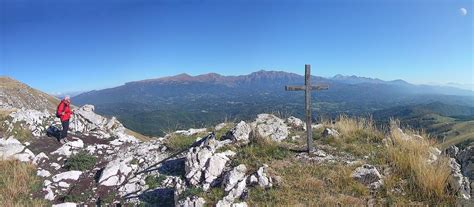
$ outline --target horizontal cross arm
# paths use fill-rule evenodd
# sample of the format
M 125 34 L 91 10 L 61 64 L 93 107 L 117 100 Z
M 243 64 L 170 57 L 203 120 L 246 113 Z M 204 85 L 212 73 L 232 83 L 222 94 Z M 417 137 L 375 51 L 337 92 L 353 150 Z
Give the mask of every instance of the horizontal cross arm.
M 306 86 L 285 86 L 285 90 L 288 91 L 302 91 L 306 90 Z
M 285 86 L 285 90 L 288 91 L 302 91 L 306 90 L 306 86 Z M 311 90 L 315 90 L 317 91 L 324 90 L 328 90 L 329 86 L 327 85 L 318 85 L 316 86 L 311 86 Z
M 312 86 L 312 88 L 310 89 L 315 90 L 319 90 L 317 91 L 322 90 L 328 90 L 329 88 L 329 86 L 327 85 L 315 85 L 317 86 Z

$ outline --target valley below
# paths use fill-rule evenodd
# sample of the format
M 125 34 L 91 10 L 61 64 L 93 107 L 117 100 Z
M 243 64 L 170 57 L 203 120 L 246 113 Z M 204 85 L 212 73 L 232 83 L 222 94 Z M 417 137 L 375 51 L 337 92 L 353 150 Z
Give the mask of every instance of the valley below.
M 473 204 L 474 146 L 472 140 L 472 107 L 437 101 L 378 108 L 364 116 L 362 111 L 330 113 L 322 117 L 323 108 L 337 111 L 337 104 L 329 104 L 316 97 L 316 105 L 328 104 L 324 107 L 315 107 L 319 114 L 310 129 L 299 118 L 302 105 L 297 103 L 302 97 L 297 94 L 290 94 L 294 99 L 283 97 L 272 99 L 273 95 L 241 95 L 231 101 L 205 94 L 189 102 L 181 100 L 174 103 L 186 103 L 187 108 L 177 104 L 170 105 L 173 110 L 159 110 L 139 107 L 143 104 L 130 103 L 124 104 L 101 103 L 111 111 L 104 113 L 91 104 L 75 106 L 70 129 L 71 137 L 66 144 L 60 144 L 50 132 L 52 125 L 60 129 L 60 123 L 53 110 L 58 100 L 53 97 L 44 98 L 38 90 L 18 82 L 14 84 L 3 84 L 1 89 L 3 94 L 15 94 L 1 97 L 0 130 L 0 203 L 4 206 L 171 206 L 231 206 L 335 206 L 422 205 L 469 206 Z M 311 129 L 316 151 L 306 152 L 306 130 Z M 173 128 L 160 128 L 154 132 L 160 122 L 181 123 Z M 134 118 L 138 114 L 138 122 L 128 120 L 124 113 Z M 195 117 L 189 117 L 189 111 L 197 113 Z M 15 81 L 7 78 L 3 83 Z

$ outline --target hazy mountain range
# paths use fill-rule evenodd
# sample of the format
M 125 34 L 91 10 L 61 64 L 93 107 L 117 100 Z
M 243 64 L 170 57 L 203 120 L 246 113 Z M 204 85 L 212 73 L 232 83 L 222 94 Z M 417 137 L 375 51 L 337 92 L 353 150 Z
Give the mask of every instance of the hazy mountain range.
M 304 97 L 302 92 L 288 92 L 284 90 L 284 85 L 300 85 L 304 83 L 304 77 L 297 74 L 279 71 L 265 71 L 261 70 L 248 75 L 234 76 L 223 76 L 215 73 L 193 76 L 186 74 L 181 74 L 174 76 L 130 82 L 120 86 L 112 88 L 87 92 L 73 97 L 74 104 L 80 105 L 89 103 L 96 105 L 98 113 L 117 116 L 129 127 L 146 134 L 161 134 L 165 129 L 184 128 L 194 126 L 203 126 L 216 123 L 225 119 L 248 119 L 258 113 L 269 112 L 298 115 L 302 117 Z M 414 85 L 402 80 L 384 81 L 379 79 L 351 76 L 337 75 L 331 78 L 312 76 L 313 84 L 329 84 L 329 91 L 314 92 L 314 112 L 321 116 L 328 117 L 333 117 L 341 113 L 361 115 L 397 106 L 412 104 L 424 104 L 437 101 L 441 103 L 474 106 L 474 92 L 467 90 L 444 86 Z

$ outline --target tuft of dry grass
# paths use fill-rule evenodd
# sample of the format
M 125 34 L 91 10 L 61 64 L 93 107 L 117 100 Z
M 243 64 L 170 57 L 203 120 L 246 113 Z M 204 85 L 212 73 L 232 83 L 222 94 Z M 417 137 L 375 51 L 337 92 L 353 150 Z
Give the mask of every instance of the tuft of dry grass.
M 438 156 L 438 160 L 430 163 L 428 159 L 430 155 L 430 149 L 435 146 L 435 142 L 420 136 L 416 138 L 414 132 L 407 129 L 405 134 L 399 130 L 399 123 L 396 121 L 391 121 L 390 131 L 389 136 L 391 140 L 387 145 L 388 162 L 394 167 L 395 171 L 404 177 L 408 178 L 408 190 L 412 192 L 412 196 L 417 199 L 435 202 L 450 202 L 453 198 L 452 194 L 448 192 L 448 179 L 450 175 L 450 169 L 448 159 L 442 156 Z
M 335 122 L 334 126 L 342 135 L 346 142 L 363 139 L 363 141 L 370 142 L 380 142 L 383 137 L 382 133 L 378 130 L 372 118 L 370 117 L 366 118 L 362 117 L 352 118 L 345 115 L 340 115 Z
M 47 206 L 47 202 L 43 200 L 37 199 L 33 199 L 31 195 L 33 193 L 41 187 L 41 181 L 36 175 L 36 168 L 31 164 L 27 163 L 23 163 L 16 160 L 0 160 L 0 206 Z
M 345 166 L 338 164 L 310 165 L 290 160 L 284 160 L 272 165 L 275 170 L 275 173 L 282 177 L 282 183 L 275 187 L 266 190 L 258 187 L 250 189 L 248 202 L 250 206 L 336 206 L 340 205 L 345 206 L 361 206 L 366 204 L 365 199 L 368 195 L 368 191 L 366 187 L 352 179 L 350 175 L 354 167 Z

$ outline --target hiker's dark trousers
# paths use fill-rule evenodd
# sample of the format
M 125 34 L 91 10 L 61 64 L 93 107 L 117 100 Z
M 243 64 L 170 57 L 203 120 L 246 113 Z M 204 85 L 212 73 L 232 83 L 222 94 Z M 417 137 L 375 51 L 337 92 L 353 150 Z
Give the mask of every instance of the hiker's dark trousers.
M 62 130 L 60 138 L 62 139 L 66 137 L 67 137 L 69 128 L 69 120 L 65 121 L 62 121 Z

